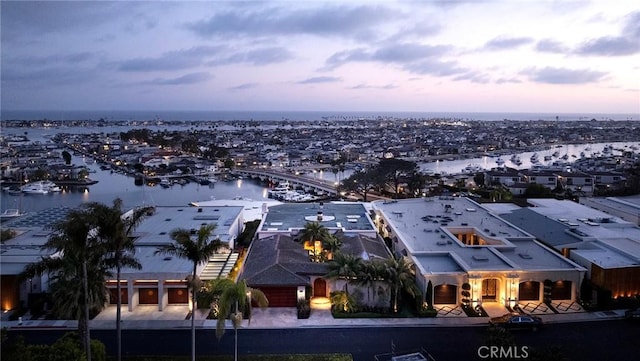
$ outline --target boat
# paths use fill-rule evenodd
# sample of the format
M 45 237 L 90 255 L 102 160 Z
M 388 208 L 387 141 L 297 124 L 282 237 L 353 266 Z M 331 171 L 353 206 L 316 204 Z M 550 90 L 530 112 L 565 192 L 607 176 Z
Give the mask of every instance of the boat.
M 49 181 L 40 181 L 42 182 L 42 186 L 49 192 L 61 192 L 61 188 L 53 182 Z
M 167 178 L 161 178 L 159 185 L 164 188 L 168 188 L 172 185 L 169 179 Z
M 473 174 L 484 171 L 484 170 L 481 166 L 473 164 L 468 164 L 463 170 L 462 168 L 462 173 L 466 173 Z
M 281 182 L 277 184 L 274 188 L 268 191 L 268 196 L 271 198 L 279 198 L 277 197 L 282 196 L 285 194 L 290 191 L 290 185 L 289 183 L 285 181 L 286 182 Z
M 39 181 L 40 182 L 36 182 L 25 184 L 27 185 L 22 186 L 21 190 L 23 193 L 30 194 L 48 194 L 49 192 L 48 188 L 44 188 L 43 182 Z
M 537 163 L 539 162 L 538 153 L 532 153 L 534 154 L 530 157 L 530 161 L 533 163 Z
M 522 165 L 522 162 L 519 156 L 515 154 L 510 158 L 511 162 L 519 166 Z
M 0 213 L 0 221 L 3 221 L 19 217 L 23 215 L 25 213 L 20 212 L 19 209 L 6 209 L 4 212 Z

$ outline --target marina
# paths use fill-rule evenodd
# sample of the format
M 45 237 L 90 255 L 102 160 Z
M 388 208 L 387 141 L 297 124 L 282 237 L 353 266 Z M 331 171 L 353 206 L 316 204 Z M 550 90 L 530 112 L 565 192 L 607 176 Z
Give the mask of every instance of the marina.
M 122 198 L 124 208 L 142 205 L 185 205 L 191 202 L 240 198 L 258 201 L 262 200 L 279 199 L 287 201 L 306 201 L 305 196 L 294 190 L 281 188 L 274 191 L 279 194 L 274 198 L 273 187 L 253 179 L 242 178 L 229 181 L 219 181 L 206 185 L 195 182 L 163 186 L 159 183 L 136 186 L 133 178 L 124 174 L 112 171 L 108 168 L 104 169 L 90 157 L 73 156 L 73 164 L 86 166 L 96 183 L 89 186 L 62 186 L 58 192 L 44 191 L 46 187 L 34 186 L 34 192 L 24 192 L 14 187 L 4 186 L 2 192 L 1 211 L 19 208 L 21 212 L 31 212 L 56 206 L 75 207 L 87 202 L 94 201 L 110 204 L 117 197 Z M 419 163 L 420 170 L 428 174 L 453 175 L 462 173 L 492 169 L 499 166 L 497 157 L 482 156 L 477 158 L 450 160 L 443 160 Z M 563 151 L 578 157 L 581 153 L 598 154 L 637 147 L 637 143 L 621 142 L 613 143 L 579 144 L 563 146 Z M 346 169 L 338 174 L 329 171 L 321 170 L 304 174 L 303 177 L 318 181 L 338 181 L 352 175 L 354 170 Z M 534 164 L 529 160 L 535 152 L 524 152 L 509 155 L 503 166 L 521 169 L 531 168 Z M 537 151 L 542 154 L 551 154 L 558 150 L 551 148 L 544 151 Z M 551 165 L 555 158 L 548 162 L 543 161 L 539 163 Z

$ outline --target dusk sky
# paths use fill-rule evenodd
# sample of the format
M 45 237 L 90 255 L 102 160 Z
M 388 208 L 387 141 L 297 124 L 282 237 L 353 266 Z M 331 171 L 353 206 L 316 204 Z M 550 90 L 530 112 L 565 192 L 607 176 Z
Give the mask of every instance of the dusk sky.
M 9 110 L 284 110 L 471 112 L 610 113 L 640 113 L 640 8 L 637 1 L 438 1 L 297 1 L 105 2 L 82 1 L 70 2 L 1 1 L 1 108 Z

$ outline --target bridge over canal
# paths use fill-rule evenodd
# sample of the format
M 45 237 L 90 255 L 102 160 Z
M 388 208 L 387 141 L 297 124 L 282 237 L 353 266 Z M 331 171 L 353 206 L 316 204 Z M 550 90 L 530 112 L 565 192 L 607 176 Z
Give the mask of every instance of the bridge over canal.
M 312 179 L 286 172 L 281 172 L 272 170 L 258 169 L 234 169 L 232 173 L 240 176 L 252 178 L 258 178 L 263 181 L 268 181 L 275 183 L 288 182 L 293 187 L 299 187 L 308 192 L 313 192 L 317 194 L 333 196 L 338 195 L 337 186 L 335 183 L 327 180 Z

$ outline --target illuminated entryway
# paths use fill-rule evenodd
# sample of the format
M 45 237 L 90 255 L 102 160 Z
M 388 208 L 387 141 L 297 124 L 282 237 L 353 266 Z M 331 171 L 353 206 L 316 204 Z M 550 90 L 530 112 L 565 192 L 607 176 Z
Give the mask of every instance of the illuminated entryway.
M 498 284 L 498 279 L 484 279 L 482 282 L 482 302 L 494 302 L 497 300 Z
M 317 278 L 314 282 L 313 287 L 313 296 L 316 297 L 327 297 L 327 293 L 326 290 L 327 286 L 325 280 L 321 278 Z
M 330 300 L 327 296 L 327 284 L 325 280 L 321 278 L 316 278 L 313 283 L 313 296 L 311 300 L 311 309 L 330 309 L 331 305 Z

